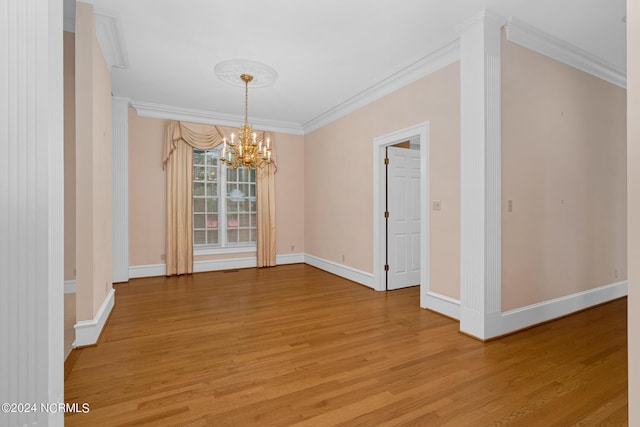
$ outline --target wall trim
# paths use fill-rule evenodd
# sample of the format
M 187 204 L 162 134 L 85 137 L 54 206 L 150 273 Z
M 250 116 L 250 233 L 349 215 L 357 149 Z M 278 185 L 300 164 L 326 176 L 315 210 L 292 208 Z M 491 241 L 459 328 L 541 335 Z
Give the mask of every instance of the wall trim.
M 128 112 L 129 100 L 125 98 L 112 97 L 112 174 L 112 257 L 113 283 L 128 282 L 129 248 L 129 135 Z
M 257 265 L 256 256 L 251 257 L 235 258 L 216 260 L 194 261 L 193 270 L 194 273 L 203 272 L 227 270 L 256 267 Z
M 626 89 L 627 81 L 626 70 L 621 69 L 606 61 L 563 40 L 542 31 L 526 23 L 511 17 L 505 26 L 506 30 L 507 40 L 537 52 L 621 87 Z
M 64 293 L 67 294 L 75 294 L 76 292 L 76 280 L 65 280 L 64 283 Z
M 115 301 L 115 289 L 112 288 L 107 294 L 103 302 L 98 311 L 92 320 L 88 320 L 78 321 L 74 326 L 76 338 L 73 347 L 89 346 L 97 343 L 98 339 L 113 308 Z
M 228 259 L 214 260 L 194 261 L 194 273 L 202 272 L 228 270 L 233 269 L 257 267 L 256 256 L 251 257 L 233 258 Z M 129 266 L 129 278 L 138 278 L 166 276 L 166 264 L 151 264 L 145 265 Z M 290 254 L 277 255 L 276 260 L 277 265 L 293 264 L 305 262 L 305 254 L 300 253 Z
M 422 307 L 454 319 L 460 320 L 460 306 L 461 308 L 460 300 L 441 294 L 430 291 L 428 291 L 422 295 L 421 302 L 423 302 Z
M 628 292 L 628 282 L 625 280 L 585 291 L 504 312 L 489 319 L 489 324 L 487 338 L 496 337 L 513 332 L 564 316 L 604 303 L 626 296 Z
M 304 263 L 352 281 L 375 289 L 373 274 L 366 272 L 344 265 L 307 254 L 304 254 Z
M 279 265 L 292 264 L 305 263 L 305 253 L 294 253 L 292 254 L 284 254 L 276 256 L 276 264 Z
M 129 63 L 120 16 L 116 13 L 94 8 L 95 21 L 96 25 L 96 35 L 105 59 L 109 68 L 115 67 L 118 68 L 128 68 Z
M 166 276 L 166 264 L 151 264 L 147 265 L 143 265 L 129 266 L 129 278 L 140 278 L 162 276 Z
M 401 68 L 377 83 L 350 97 L 313 119 L 304 124 L 304 133 L 306 134 L 318 129 L 385 96 L 422 78 L 460 59 L 459 39 L 457 38 L 446 43 L 436 50 Z
M 136 100 L 131 100 L 131 105 L 137 112 L 139 116 L 173 120 L 187 121 L 192 122 L 225 126 L 232 126 L 236 127 L 245 120 L 243 116 L 225 114 L 204 110 L 187 108 L 162 104 L 153 103 Z M 251 121 L 254 129 L 291 134 L 300 135 L 304 134 L 303 128 L 298 123 L 252 118 Z

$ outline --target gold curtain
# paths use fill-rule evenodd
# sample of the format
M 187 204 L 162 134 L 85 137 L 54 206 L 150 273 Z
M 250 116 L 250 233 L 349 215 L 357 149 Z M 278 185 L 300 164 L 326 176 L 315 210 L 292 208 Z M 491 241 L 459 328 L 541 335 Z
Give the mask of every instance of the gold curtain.
M 256 171 L 256 190 L 257 212 L 257 267 L 267 267 L 276 265 L 275 195 L 275 173 L 277 172 L 275 143 L 271 134 L 265 132 L 264 139 L 269 138 L 271 143 L 272 157 L 273 163 L 268 165 L 263 168 Z
M 193 273 L 192 203 L 193 149 L 209 150 L 222 143 L 224 137 L 230 140 L 230 135 L 236 129 L 219 126 L 173 121 L 167 121 L 166 127 L 163 166 L 167 172 L 166 275 Z M 275 211 L 274 174 L 276 170 L 274 141 L 270 134 L 263 132 L 256 132 L 257 141 L 271 139 L 273 165 L 268 166 L 269 171 L 256 171 L 257 222 L 257 258 L 259 267 L 275 265 Z

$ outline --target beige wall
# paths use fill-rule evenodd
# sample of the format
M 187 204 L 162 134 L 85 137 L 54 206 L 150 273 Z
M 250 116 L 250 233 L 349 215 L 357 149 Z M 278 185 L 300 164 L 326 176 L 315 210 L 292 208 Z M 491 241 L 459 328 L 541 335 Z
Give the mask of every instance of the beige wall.
M 162 158 L 164 142 L 164 128 L 165 120 L 138 116 L 134 109 L 129 109 L 129 233 L 130 265 L 135 266 L 165 263 L 161 256 L 165 253 L 166 193 L 166 181 L 165 172 L 162 168 Z M 304 188 L 303 171 L 304 151 L 303 136 L 276 133 L 274 136 L 278 162 L 278 170 L 275 181 L 276 189 L 276 238 L 277 254 L 304 253 Z M 255 255 L 255 251 L 250 253 L 194 257 L 194 261 L 246 257 Z
M 166 218 L 165 173 L 162 168 L 163 140 L 164 129 L 162 120 L 137 116 L 136 111 L 130 108 L 129 113 L 129 265 L 144 265 L 165 263 L 160 257 L 165 253 L 165 228 Z
M 459 63 L 455 63 L 321 128 L 305 136 L 305 225 L 305 247 L 308 254 L 367 272 L 373 272 L 373 164 L 373 138 L 426 121 L 430 121 L 430 198 L 441 200 L 442 211 L 431 211 L 431 261 L 430 284 L 433 291 L 455 298 L 459 297 L 459 167 L 460 115 Z
M 76 305 L 76 317 L 78 321 L 93 319 L 112 286 L 112 121 L 111 98 L 111 77 L 95 35 L 95 21 L 92 5 L 79 2 L 76 7 L 76 50 L 75 54 L 76 70 L 76 254 L 77 278 Z
M 502 187 L 503 209 L 502 242 L 502 307 L 505 311 L 626 280 L 626 167 L 625 160 L 626 138 L 626 90 L 503 39 L 502 58 Z M 513 212 L 507 212 L 508 200 L 513 200 Z
M 627 136 L 628 140 L 627 162 L 628 166 L 628 243 L 629 275 L 628 320 L 629 382 L 629 426 L 640 426 L 640 359 L 640 120 L 640 54 L 640 3 L 636 0 L 627 0 L 627 83 L 628 93 L 627 104 L 628 132 Z
M 63 43 L 64 58 L 63 62 L 64 72 L 64 280 L 75 280 L 76 258 L 76 234 L 75 229 L 76 225 L 75 172 L 75 131 L 75 34 L 70 32 L 64 32 Z

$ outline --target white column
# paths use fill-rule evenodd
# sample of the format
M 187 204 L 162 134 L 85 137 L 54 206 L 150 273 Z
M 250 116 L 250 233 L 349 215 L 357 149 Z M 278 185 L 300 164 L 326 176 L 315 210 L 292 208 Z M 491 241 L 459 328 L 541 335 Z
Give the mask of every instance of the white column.
M 628 253 L 628 333 L 628 367 L 629 409 L 628 426 L 640 426 L 640 368 L 640 297 L 640 123 L 638 119 L 640 115 L 640 2 L 633 0 L 627 0 L 627 147 L 627 183 L 628 187 L 627 214 L 628 227 L 627 231 Z
M 129 99 L 112 97 L 113 139 L 113 282 L 127 282 L 129 278 L 129 233 L 128 220 L 129 216 L 128 201 L 128 116 Z
M 505 20 L 484 10 L 468 22 L 457 28 L 460 34 L 461 68 L 461 243 L 460 251 L 461 309 L 460 325 L 461 331 L 481 339 L 486 339 L 496 335 L 495 325 L 501 313 L 501 71 L 501 28 Z
M 0 403 L 59 403 L 63 401 L 63 255 L 64 251 L 63 180 L 63 23 L 62 0 L 4 0 L 0 17 L 0 141 Z M 63 413 L 47 413 L 38 406 L 37 411 L 28 413 L 6 413 L 0 410 L 0 425 L 14 426 L 20 425 L 63 426 Z

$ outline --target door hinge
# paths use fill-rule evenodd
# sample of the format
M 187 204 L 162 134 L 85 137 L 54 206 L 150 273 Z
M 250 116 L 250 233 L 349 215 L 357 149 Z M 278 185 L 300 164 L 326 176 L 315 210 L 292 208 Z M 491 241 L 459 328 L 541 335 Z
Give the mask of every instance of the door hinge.
M 385 165 L 389 165 L 389 159 L 388 157 L 384 159 L 384 163 Z
M 385 211 L 384 213 L 384 217 L 387 218 L 389 218 L 389 211 Z
M 389 265 L 387 264 L 385 264 L 384 269 L 384 271 L 389 271 Z

